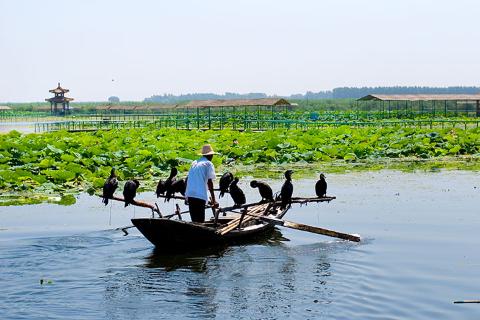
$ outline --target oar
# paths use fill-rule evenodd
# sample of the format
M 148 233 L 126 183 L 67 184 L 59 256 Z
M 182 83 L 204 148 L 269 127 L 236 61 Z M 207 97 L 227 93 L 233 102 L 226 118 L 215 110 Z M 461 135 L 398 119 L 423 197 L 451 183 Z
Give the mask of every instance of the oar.
M 263 216 L 259 218 L 265 221 L 276 225 L 298 230 L 300 230 L 327 236 L 334 237 L 355 242 L 360 242 L 360 237 L 356 235 L 353 235 L 334 231 L 318 227 L 311 226 L 290 221 Z

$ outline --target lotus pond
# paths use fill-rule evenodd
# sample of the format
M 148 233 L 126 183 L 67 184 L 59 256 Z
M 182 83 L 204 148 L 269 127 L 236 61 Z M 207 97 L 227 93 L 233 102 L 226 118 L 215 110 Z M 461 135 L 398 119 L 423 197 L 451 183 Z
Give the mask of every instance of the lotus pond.
M 157 179 L 167 174 L 171 166 L 178 166 L 181 175 L 185 175 L 202 144 L 211 143 L 220 154 L 212 159 L 219 173 L 228 169 L 239 175 L 254 172 L 258 175 L 279 177 L 278 172 L 291 167 L 303 169 L 306 176 L 319 171 L 332 172 L 367 169 L 395 168 L 408 169 L 423 167 L 428 169 L 449 168 L 478 169 L 480 161 L 480 129 L 430 129 L 395 127 L 381 128 L 353 128 L 345 126 L 302 131 L 298 130 L 273 130 L 261 132 L 223 130 L 219 131 L 191 131 L 147 128 L 132 130 L 120 130 L 74 133 L 64 131 L 40 134 L 24 134 L 14 131 L 0 136 L 0 205 L 52 202 L 63 204 L 75 203 L 75 195 L 83 191 L 92 193 L 101 188 L 112 167 L 115 167 L 121 180 L 135 177 L 142 180 L 142 191 L 151 188 Z M 235 138 L 239 143 L 232 143 Z

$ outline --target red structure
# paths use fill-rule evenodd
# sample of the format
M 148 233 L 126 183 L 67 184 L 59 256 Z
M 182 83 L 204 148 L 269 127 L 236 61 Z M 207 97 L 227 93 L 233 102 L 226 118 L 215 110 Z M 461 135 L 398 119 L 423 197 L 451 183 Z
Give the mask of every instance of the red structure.
M 61 113 L 65 114 L 69 112 L 70 108 L 69 106 L 69 102 L 74 100 L 73 98 L 65 97 L 65 93 L 69 92 L 69 89 L 65 89 L 60 86 L 59 82 L 57 88 L 48 91 L 56 95 L 54 97 L 45 99 L 45 101 L 46 101 L 50 102 L 50 106 L 51 112 L 52 113 L 54 114 Z M 60 105 L 63 107 L 59 110 L 58 106 Z

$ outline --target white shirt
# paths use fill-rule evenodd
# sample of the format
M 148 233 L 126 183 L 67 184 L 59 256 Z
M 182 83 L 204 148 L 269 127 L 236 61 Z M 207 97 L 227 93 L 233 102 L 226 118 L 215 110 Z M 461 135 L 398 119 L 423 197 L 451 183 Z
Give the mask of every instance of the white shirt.
M 208 187 L 207 183 L 208 179 L 215 180 L 215 172 L 213 163 L 204 157 L 200 158 L 200 159 L 193 162 L 189 171 L 188 176 L 186 192 L 186 197 L 191 197 L 200 199 L 204 200 L 208 203 Z

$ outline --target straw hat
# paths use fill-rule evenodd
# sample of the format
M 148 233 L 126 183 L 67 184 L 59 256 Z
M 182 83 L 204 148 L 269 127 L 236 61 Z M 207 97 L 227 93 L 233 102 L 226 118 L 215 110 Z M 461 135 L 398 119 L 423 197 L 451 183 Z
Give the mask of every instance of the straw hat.
M 202 148 L 202 150 L 200 154 L 201 155 L 212 155 L 217 153 L 213 151 L 213 149 L 210 144 L 205 144 Z

